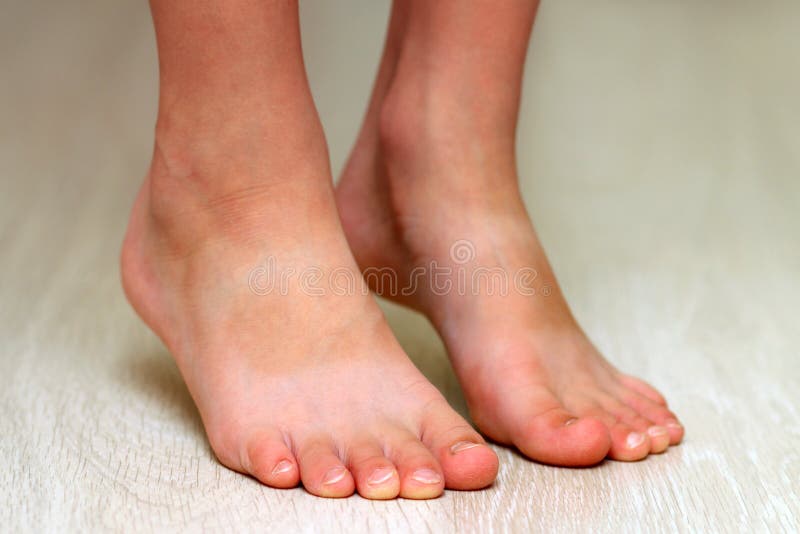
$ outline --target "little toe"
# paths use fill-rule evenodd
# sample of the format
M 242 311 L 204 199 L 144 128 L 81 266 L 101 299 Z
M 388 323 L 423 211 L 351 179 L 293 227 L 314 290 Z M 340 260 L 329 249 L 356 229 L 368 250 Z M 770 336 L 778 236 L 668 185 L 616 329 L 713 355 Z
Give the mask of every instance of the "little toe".
M 643 417 L 652 421 L 657 425 L 666 429 L 669 434 L 669 445 L 676 445 L 682 441 L 684 434 L 684 427 L 679 421 L 676 415 L 667 408 L 636 392 L 631 391 L 622 398 L 626 404 L 639 413 Z
M 348 450 L 348 466 L 353 475 L 358 493 L 363 497 L 369 499 L 393 499 L 399 494 L 400 486 L 399 474 L 395 466 L 384 454 L 382 447 L 375 440 L 365 440 Z
M 488 447 L 482 437 L 457 413 L 448 407 L 429 419 L 423 428 L 430 429 L 423 432 L 422 441 L 432 451 L 443 471 L 447 488 L 461 490 L 474 490 L 490 486 L 497 476 L 499 461 L 494 451 Z
M 636 461 L 644 458 L 650 453 L 650 443 L 648 435 L 644 432 L 637 431 L 634 427 L 621 422 L 612 426 L 610 430 L 612 443 L 608 456 L 612 459 L 622 461 Z
M 429 449 L 415 436 L 410 432 L 404 432 L 388 439 L 389 456 L 398 470 L 400 481 L 400 497 L 412 499 L 429 499 L 438 497 L 442 494 L 445 486 L 445 479 L 441 467 Z
M 243 469 L 263 483 L 276 488 L 289 488 L 297 486 L 300 476 L 298 466 L 294 456 L 279 434 L 261 433 L 255 439 L 251 439 L 242 455 L 241 461 Z
M 300 468 L 300 476 L 304 487 L 312 494 L 323 497 L 345 497 L 351 495 L 355 488 L 355 483 L 351 474 L 337 454 L 332 441 L 324 438 L 318 438 L 305 443 L 298 451 L 297 458 Z

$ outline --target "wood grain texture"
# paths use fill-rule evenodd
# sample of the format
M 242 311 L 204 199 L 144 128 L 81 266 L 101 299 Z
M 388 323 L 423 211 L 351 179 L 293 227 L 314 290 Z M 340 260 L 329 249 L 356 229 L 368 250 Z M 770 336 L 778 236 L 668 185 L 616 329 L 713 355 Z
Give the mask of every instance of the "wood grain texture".
M 317 499 L 300 490 L 276 491 L 221 467 L 213 458 L 194 407 L 171 359 L 126 304 L 117 278 L 117 254 L 129 206 L 149 158 L 156 93 L 156 56 L 145 1 L 61 3 L 11 1 L 0 20 L 0 369 L 0 530 L 17 531 L 458 531 L 797 531 L 800 527 L 800 362 L 800 57 L 800 3 L 788 1 L 643 2 L 544 1 L 531 47 L 520 132 L 520 167 L 528 205 L 579 319 L 614 364 L 659 386 L 688 427 L 685 444 L 636 464 L 608 462 L 592 469 L 561 469 L 530 463 L 508 449 L 496 447 L 503 464 L 495 487 L 478 493 L 447 492 L 442 498 L 427 502 Z M 380 48 L 388 4 L 367 1 L 317 2 L 302 4 L 310 77 L 330 142 L 334 169 L 340 168 L 357 129 Z M 386 311 L 405 348 L 427 375 L 462 412 L 463 402 L 440 343 L 424 319 L 386 304 Z

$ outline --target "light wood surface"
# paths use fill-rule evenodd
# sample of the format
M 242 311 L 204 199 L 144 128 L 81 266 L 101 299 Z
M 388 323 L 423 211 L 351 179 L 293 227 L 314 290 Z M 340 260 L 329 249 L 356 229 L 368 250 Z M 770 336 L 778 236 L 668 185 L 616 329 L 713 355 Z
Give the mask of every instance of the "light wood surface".
M 658 2 L 550 0 L 543 3 L 531 44 L 518 156 L 528 205 L 577 316 L 614 364 L 659 386 L 687 426 L 686 443 L 637 464 L 607 462 L 592 469 L 563 469 L 533 464 L 507 448 L 496 447 L 503 464 L 495 487 L 474 493 L 449 492 L 433 502 L 322 500 L 297 490 L 273 491 L 214 462 L 193 405 L 171 359 L 125 303 L 117 275 L 117 254 L 130 202 L 149 159 L 156 94 L 156 55 L 145 1 L 15 2 L 5 3 L 0 21 L 0 453 L 0 530 L 9 531 L 388 531 L 787 531 L 800 530 L 800 362 L 800 9 L 800 2 L 730 0 Z M 379 52 L 389 5 L 384 1 L 303 2 L 305 47 L 311 81 L 329 139 L 334 171 L 340 168 L 357 129 Z M 437 337 L 422 318 L 387 305 L 389 319 L 411 357 L 460 410 L 464 404 Z

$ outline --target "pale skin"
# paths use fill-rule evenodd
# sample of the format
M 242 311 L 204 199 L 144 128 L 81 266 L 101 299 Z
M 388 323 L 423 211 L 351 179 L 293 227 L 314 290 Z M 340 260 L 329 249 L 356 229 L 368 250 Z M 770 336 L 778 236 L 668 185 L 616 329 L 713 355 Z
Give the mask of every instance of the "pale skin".
M 275 488 L 302 486 L 315 496 L 344 497 L 356 492 L 369 499 L 438 497 L 444 489 L 477 490 L 493 483 L 499 462 L 483 436 L 515 447 L 533 460 L 558 465 L 592 465 L 605 459 L 636 461 L 680 442 L 684 430 L 656 389 L 615 369 L 594 348 L 570 314 L 520 198 L 515 163 L 515 131 L 525 53 L 536 10 L 535 1 L 463 1 L 398 0 L 393 7 L 384 53 L 362 129 L 336 191 L 332 185 L 325 140 L 308 86 L 301 54 L 297 2 L 260 0 L 199 0 L 191 3 L 151 0 L 159 51 L 160 96 L 153 162 L 134 205 L 122 253 L 123 285 L 134 308 L 170 349 L 197 405 L 214 451 L 221 463 Z M 455 266 L 450 245 L 468 239 L 476 253 L 468 268 L 532 269 L 553 290 L 547 295 L 438 292 L 425 283 L 399 301 L 427 315 L 445 341 L 479 434 L 414 367 L 395 339 L 359 272 L 370 267 L 392 268 L 402 278 L 429 261 Z M 292 278 L 285 293 L 256 294 L 248 284 L 248 274 L 269 256 L 283 269 L 350 272 L 358 290 L 343 293 L 316 282 L 323 292 L 311 294 Z

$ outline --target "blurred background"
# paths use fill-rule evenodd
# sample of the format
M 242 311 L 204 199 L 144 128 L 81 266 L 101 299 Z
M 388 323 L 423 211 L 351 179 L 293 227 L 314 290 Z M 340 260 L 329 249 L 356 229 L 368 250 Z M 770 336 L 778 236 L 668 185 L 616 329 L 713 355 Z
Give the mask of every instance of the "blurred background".
M 0 470 L 0 521 L 9 530 L 254 529 L 504 530 L 794 530 L 800 527 L 800 428 L 797 423 L 800 391 L 800 119 L 800 2 L 775 0 L 637 1 L 543 0 L 530 47 L 518 140 L 519 167 L 527 205 L 578 319 L 614 364 L 651 382 L 663 391 L 688 428 L 685 444 L 632 466 L 609 462 L 591 470 L 565 470 L 530 463 L 509 449 L 497 447 L 503 466 L 496 486 L 474 494 L 452 493 L 432 502 L 370 503 L 357 498 L 334 502 L 311 498 L 300 490 L 272 491 L 221 467 L 213 460 L 194 408 L 169 356 L 129 309 L 118 284 L 117 257 L 130 205 L 150 159 L 157 98 L 157 57 L 147 3 L 141 0 L 59 2 L 6 0 L 0 9 L 0 453 L 8 466 Z M 380 53 L 390 5 L 386 0 L 301 0 L 304 46 L 311 85 L 328 139 L 334 176 L 340 171 L 359 127 Z M 383 307 L 410 357 L 461 411 L 465 407 L 439 340 L 423 318 L 387 304 Z

